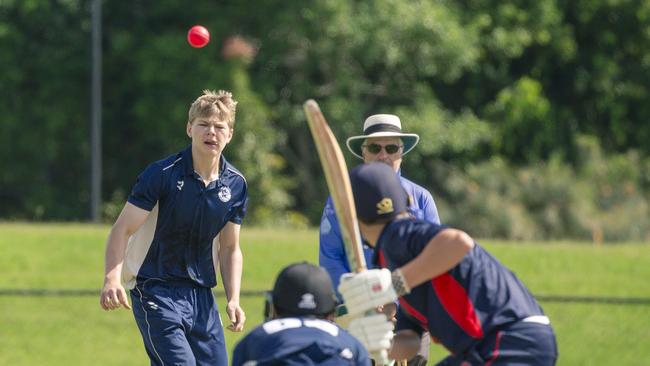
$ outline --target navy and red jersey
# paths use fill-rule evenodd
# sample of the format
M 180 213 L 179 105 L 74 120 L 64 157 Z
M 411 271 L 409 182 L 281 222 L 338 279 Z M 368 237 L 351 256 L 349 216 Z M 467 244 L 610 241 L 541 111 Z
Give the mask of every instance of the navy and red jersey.
M 334 323 L 326 320 L 308 317 L 289 317 L 271 320 L 259 326 L 252 331 L 238 343 L 233 352 L 232 366 L 242 366 L 255 365 L 259 366 L 280 365 L 311 365 L 332 366 L 355 365 L 366 366 L 371 365 L 369 355 L 361 343 L 346 331 Z
M 489 334 L 505 326 L 534 315 L 543 315 L 543 311 L 533 296 L 516 276 L 483 248 L 476 244 L 454 268 L 412 289 L 411 293 L 400 298 L 400 312 L 397 317 L 396 329 L 411 329 L 420 333 L 425 329 L 453 354 L 460 354 Z M 405 265 L 420 254 L 431 240 L 446 227 L 420 220 L 404 219 L 393 221 L 387 224 L 377 241 L 374 259 L 375 263 L 383 267 L 393 270 Z
M 137 282 L 141 283 L 149 279 L 184 282 L 204 287 L 214 287 L 216 283 L 214 241 L 221 229 L 229 222 L 240 225 L 245 215 L 247 200 L 247 186 L 244 178 L 222 155 L 220 161 L 219 178 L 206 185 L 193 167 L 191 145 L 180 152 L 165 159 L 150 164 L 140 175 L 128 198 L 128 202 L 138 207 L 151 212 L 146 221 L 130 239 L 125 255 L 122 273 L 122 279 L 127 288 L 133 288 Z

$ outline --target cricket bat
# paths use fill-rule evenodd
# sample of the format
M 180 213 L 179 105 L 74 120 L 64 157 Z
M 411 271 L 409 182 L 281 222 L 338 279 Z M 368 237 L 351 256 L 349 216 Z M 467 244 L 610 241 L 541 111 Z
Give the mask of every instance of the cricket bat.
M 356 211 L 347 166 L 338 143 L 318 105 L 314 100 L 311 99 L 305 102 L 303 106 L 312 136 L 316 146 L 325 175 L 329 191 L 333 201 L 350 268 L 356 273 L 361 272 L 367 269 L 362 247 L 362 242 L 358 224 Z M 371 356 L 378 365 L 385 365 L 389 363 L 386 350 L 381 350 Z M 338 319 L 348 318 L 345 322 L 350 321 L 343 306 L 339 306 L 343 309 Z M 336 321 L 342 326 L 342 322 Z
M 339 222 L 340 230 L 351 270 L 357 273 L 367 269 L 362 247 L 362 242 L 357 220 L 357 216 L 347 166 L 338 143 L 318 105 L 314 100 L 310 99 L 304 103 L 303 107 L 306 115 L 310 130 L 314 140 L 325 175 L 329 191 L 333 201 L 337 218 Z

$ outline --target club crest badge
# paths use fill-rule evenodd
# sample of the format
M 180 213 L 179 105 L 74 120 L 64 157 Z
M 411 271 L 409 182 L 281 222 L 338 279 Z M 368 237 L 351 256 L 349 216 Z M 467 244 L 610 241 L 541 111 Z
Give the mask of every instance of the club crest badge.
M 225 186 L 224 186 L 220 188 L 218 194 L 219 199 L 223 202 L 228 202 L 231 198 L 231 191 L 229 187 Z
M 317 305 L 315 301 L 314 295 L 310 293 L 307 293 L 303 294 L 301 299 L 298 305 L 298 308 L 303 309 L 314 309 L 318 306 Z
M 376 205 L 377 209 L 377 214 L 385 214 L 393 212 L 394 209 L 392 200 L 389 198 L 384 198 Z

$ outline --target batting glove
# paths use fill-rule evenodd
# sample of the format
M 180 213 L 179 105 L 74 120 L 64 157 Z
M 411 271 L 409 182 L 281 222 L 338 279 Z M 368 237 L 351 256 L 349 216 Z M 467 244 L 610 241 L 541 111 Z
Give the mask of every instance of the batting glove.
M 374 269 L 354 274 L 350 273 L 342 275 L 338 289 L 343 298 L 349 314 L 353 317 L 375 309 L 379 306 L 395 301 L 398 297 L 392 285 L 391 272 L 387 269 Z
M 385 315 L 381 314 L 374 314 L 352 320 L 349 325 L 348 331 L 362 343 L 365 348 L 375 357 L 378 355 L 386 355 L 388 350 L 391 346 L 394 326 L 392 322 L 387 319 Z

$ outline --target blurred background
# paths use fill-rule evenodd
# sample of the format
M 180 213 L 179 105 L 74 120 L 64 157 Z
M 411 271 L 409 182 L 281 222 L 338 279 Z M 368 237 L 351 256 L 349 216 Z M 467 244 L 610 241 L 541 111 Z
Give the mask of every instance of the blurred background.
M 525 239 L 574 238 L 608 240 L 650 240 L 648 193 L 650 189 L 650 102 L 650 3 L 644 1 L 589 0 L 585 1 L 363 1 L 333 0 L 303 3 L 282 1 L 136 1 L 103 3 L 101 18 L 101 162 L 101 220 L 111 222 L 119 211 L 138 173 L 150 162 L 180 150 L 189 143 L 184 133 L 189 105 L 205 89 L 228 89 L 240 100 L 235 136 L 225 155 L 247 176 L 251 194 L 249 224 L 258 224 L 317 225 L 327 190 L 300 105 L 308 98 L 316 98 L 340 142 L 361 132 L 364 118 L 373 113 L 398 113 L 405 130 L 420 134 L 422 143 L 404 159 L 403 174 L 432 190 L 444 222 L 470 230 L 477 236 Z M 84 221 L 90 218 L 92 28 L 91 1 L 3 0 L 0 4 L 0 183 L 0 217 L 7 220 Z M 208 27 L 213 38 L 206 48 L 194 49 L 186 43 L 186 31 L 195 23 Z M 358 164 L 346 151 L 349 166 Z
M 184 131 L 190 104 L 205 89 L 227 89 L 239 101 L 234 138 L 224 154 L 247 178 L 251 200 L 245 226 L 310 231 L 312 241 L 328 191 L 302 109 L 304 100 L 315 98 L 341 144 L 350 136 L 361 134 L 363 120 L 372 113 L 399 114 L 405 131 L 420 134 L 420 144 L 403 160 L 402 173 L 432 191 L 443 223 L 468 231 L 474 237 L 508 241 L 509 245 L 533 241 L 542 245 L 548 241 L 625 247 L 627 260 L 612 270 L 627 272 L 641 282 L 630 288 L 640 304 L 650 295 L 645 269 L 650 266 L 650 65 L 650 2 L 643 0 L 462 0 L 454 1 L 344 0 L 294 1 L 48 0 L 0 0 L 0 221 L 41 223 L 90 222 L 101 224 L 96 253 L 101 253 L 108 228 L 120 211 L 138 174 L 149 164 L 190 144 Z M 211 32 L 211 43 L 198 50 L 187 45 L 186 32 L 194 24 L 202 24 Z M 635 306 L 634 319 L 643 319 L 636 341 L 650 342 L 647 304 Z M 9 249 L 17 232 L 31 231 L 30 225 L 0 229 L 0 241 Z M 10 282 L 7 275 L 2 287 L 58 285 L 46 282 Z M 5 254 L 6 270 L 25 271 Z M 102 268 L 99 255 L 93 281 L 99 288 Z M 349 167 L 360 163 L 342 145 Z M 609 294 L 626 295 L 613 282 Z M 605 258 L 587 269 L 600 272 Z M 634 360 L 650 362 L 650 355 L 637 356 Z M 595 284 L 582 295 L 594 295 Z

